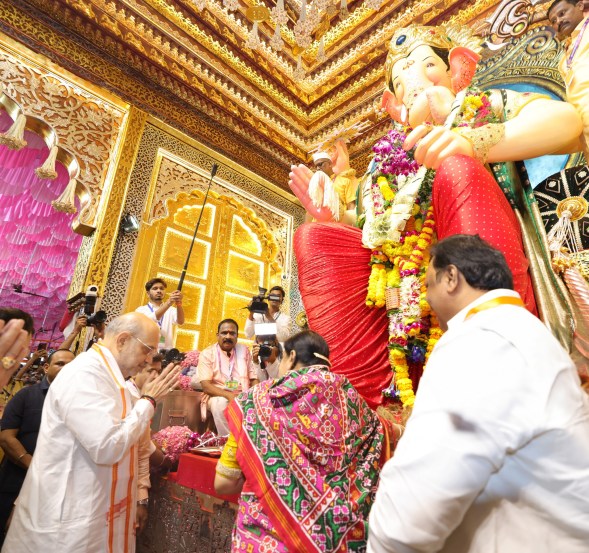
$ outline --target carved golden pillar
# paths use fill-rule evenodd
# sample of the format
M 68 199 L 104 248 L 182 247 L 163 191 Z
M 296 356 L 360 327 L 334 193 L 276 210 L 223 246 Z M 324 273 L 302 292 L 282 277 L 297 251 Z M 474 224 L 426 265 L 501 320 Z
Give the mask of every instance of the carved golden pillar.
M 99 289 L 99 295 L 103 295 L 109 271 L 123 209 L 125 204 L 129 183 L 130 176 L 136 160 L 140 142 L 145 126 L 148 117 L 146 113 L 132 106 L 127 116 L 127 120 L 119 151 L 115 172 L 108 188 L 104 192 L 101 201 L 100 213 L 88 263 L 88 268 L 84 282 L 83 292 L 90 285 L 97 285 Z

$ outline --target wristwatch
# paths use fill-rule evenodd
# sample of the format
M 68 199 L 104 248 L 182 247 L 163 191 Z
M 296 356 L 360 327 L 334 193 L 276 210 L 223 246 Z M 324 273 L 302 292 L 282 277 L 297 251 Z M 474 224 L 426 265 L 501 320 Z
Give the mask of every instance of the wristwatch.
M 149 502 L 149 500 L 150 499 L 146 498 L 137 501 L 137 505 L 141 505 L 148 506 Z

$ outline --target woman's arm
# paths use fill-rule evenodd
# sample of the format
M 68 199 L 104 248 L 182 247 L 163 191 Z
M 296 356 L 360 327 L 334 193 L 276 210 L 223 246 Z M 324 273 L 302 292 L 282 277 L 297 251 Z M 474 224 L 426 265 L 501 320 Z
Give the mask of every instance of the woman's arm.
M 245 478 L 236 459 L 236 453 L 237 445 L 234 436 L 230 433 L 220 458 L 217 464 L 214 485 L 215 491 L 221 495 L 235 495 L 241 493 L 245 480 Z
M 221 495 L 236 495 L 241 493 L 245 480 L 245 479 L 242 473 L 237 479 L 232 479 L 222 475 L 217 472 L 215 475 L 214 487 L 216 492 Z

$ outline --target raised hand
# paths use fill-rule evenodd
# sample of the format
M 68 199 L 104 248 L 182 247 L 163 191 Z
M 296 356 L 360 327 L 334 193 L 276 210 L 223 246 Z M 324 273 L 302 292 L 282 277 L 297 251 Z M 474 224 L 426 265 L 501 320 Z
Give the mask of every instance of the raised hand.
M 309 214 L 317 221 L 322 222 L 327 222 L 333 220 L 334 215 L 330 209 L 326 207 L 317 208 L 313 203 L 308 193 L 309 183 L 314 173 L 306 166 L 301 164 L 300 165 L 291 167 L 289 186 L 295 195 Z
M 29 349 L 31 337 L 27 331 L 23 329 L 25 322 L 20 319 L 13 319 L 6 323 L 0 320 L 0 358 L 2 371 L 0 369 L 0 387 L 4 387 L 8 382 L 13 373 L 18 369 L 20 361 L 29 353 Z
M 169 364 L 154 380 L 145 384 L 142 390 L 142 394 L 152 397 L 156 402 L 163 398 L 170 392 L 178 388 L 178 376 L 181 371 L 181 366 L 178 364 Z

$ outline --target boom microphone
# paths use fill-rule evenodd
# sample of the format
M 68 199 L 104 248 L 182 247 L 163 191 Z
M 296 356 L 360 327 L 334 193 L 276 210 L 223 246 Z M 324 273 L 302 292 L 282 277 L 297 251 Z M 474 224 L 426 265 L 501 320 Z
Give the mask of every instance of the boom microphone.
M 183 284 L 186 274 L 190 258 L 199 227 L 210 189 L 213 179 L 216 174 L 218 167 L 217 163 L 213 163 L 210 174 L 210 178 L 205 196 L 194 232 L 189 250 L 186 259 L 177 288 L 179 292 L 182 288 Z

